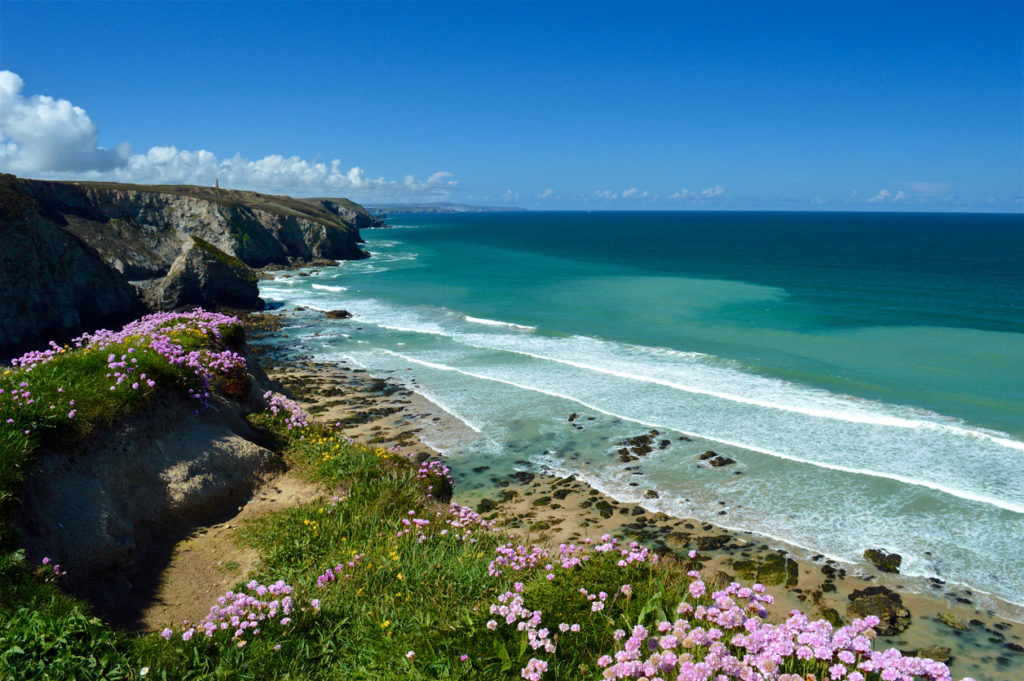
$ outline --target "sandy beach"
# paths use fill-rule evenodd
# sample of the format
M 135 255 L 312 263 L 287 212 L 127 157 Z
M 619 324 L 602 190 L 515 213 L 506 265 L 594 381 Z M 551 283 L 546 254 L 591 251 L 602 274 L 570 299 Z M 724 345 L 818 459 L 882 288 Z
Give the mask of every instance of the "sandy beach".
M 984 604 L 970 590 L 933 579 L 923 591 L 898 575 L 839 562 L 750 533 L 729 530 L 699 519 L 671 517 L 636 504 L 619 503 L 571 476 L 562 479 L 531 468 L 525 461 L 516 463 L 517 471 L 493 474 L 481 466 L 472 471 L 475 482 L 485 477 L 490 483 L 456 487 L 454 501 L 472 507 L 518 531 L 527 541 L 555 545 L 610 534 L 656 548 L 668 561 L 696 550 L 704 574 L 722 583 L 762 581 L 776 597 L 772 615 L 783 616 L 795 609 L 839 623 L 870 613 L 883 618 L 879 629 L 885 644 L 915 654 L 948 661 L 954 677 L 1018 680 L 1024 672 L 1024 625 L 1006 617 L 995 608 Z M 293 348 L 275 345 L 273 330 L 255 333 L 267 374 L 320 421 L 336 425 L 359 442 L 401 447 L 408 453 L 445 458 L 427 444 L 430 433 L 467 427 L 427 398 L 399 384 L 344 363 L 328 365 L 297 354 Z M 663 443 L 656 431 L 639 432 L 618 450 L 618 456 L 640 458 Z M 566 427 L 585 420 L 586 414 L 569 414 Z M 458 462 L 449 462 L 459 480 Z M 657 498 L 652 489 L 644 496 Z

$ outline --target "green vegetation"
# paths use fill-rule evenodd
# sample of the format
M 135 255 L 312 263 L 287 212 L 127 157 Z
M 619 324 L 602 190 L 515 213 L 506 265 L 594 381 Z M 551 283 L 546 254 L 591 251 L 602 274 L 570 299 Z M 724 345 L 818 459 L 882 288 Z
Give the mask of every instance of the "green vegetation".
M 254 282 L 258 280 L 255 273 L 251 268 L 238 258 L 226 253 L 212 244 L 194 235 L 190 237 L 194 243 L 205 252 L 234 270 L 242 277 L 248 281 Z

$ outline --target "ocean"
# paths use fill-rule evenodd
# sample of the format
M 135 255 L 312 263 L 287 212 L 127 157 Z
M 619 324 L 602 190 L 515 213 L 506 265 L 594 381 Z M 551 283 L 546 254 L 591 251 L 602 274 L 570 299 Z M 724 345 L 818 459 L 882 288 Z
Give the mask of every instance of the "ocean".
M 363 231 L 372 258 L 260 283 L 263 299 L 287 309 L 301 308 L 286 330 L 300 349 L 325 361 L 347 361 L 410 386 L 450 412 L 464 427 L 420 432 L 420 437 L 452 459 L 464 488 L 485 490 L 494 472 L 530 466 L 559 475 L 574 475 L 613 497 L 677 516 L 702 519 L 861 566 L 867 547 L 899 552 L 908 578 L 937 577 L 991 596 L 1018 619 L 1024 612 L 1024 217 L 1010 215 L 835 213 L 608 212 L 524 213 L 393 216 L 393 229 Z M 660 447 L 639 461 L 622 461 L 617 453 L 623 440 L 655 429 Z M 709 449 L 737 461 L 715 468 L 698 458 Z M 320 310 L 348 309 L 354 320 L 327 321 Z

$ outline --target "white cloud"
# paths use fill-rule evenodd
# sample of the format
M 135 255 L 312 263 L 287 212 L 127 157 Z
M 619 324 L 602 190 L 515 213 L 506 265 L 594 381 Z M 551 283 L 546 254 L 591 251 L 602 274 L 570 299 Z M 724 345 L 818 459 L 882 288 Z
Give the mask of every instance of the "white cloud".
M 511 201 L 520 199 L 520 194 L 518 192 L 514 192 L 510 189 L 507 189 L 502 198 L 505 201 Z
M 97 127 L 82 108 L 74 106 L 67 100 L 38 95 L 22 97 L 23 81 L 16 73 L 5 70 L 0 72 L 0 167 L 9 172 L 28 173 L 43 171 L 105 171 L 124 165 L 132 152 L 127 142 L 114 149 L 97 147 Z
M 593 193 L 593 197 L 599 199 L 610 200 L 614 200 L 619 198 L 619 193 L 614 191 L 605 189 L 606 190 L 597 190 Z
M 721 186 L 717 184 L 713 186 L 705 189 L 701 191 L 701 198 L 708 199 L 717 198 L 725 194 L 725 189 Z
M 640 190 L 635 187 L 623 191 L 622 196 L 624 198 L 632 198 L 640 196 Z
M 895 202 L 900 201 L 906 199 L 906 195 L 904 191 L 903 190 L 899 190 L 893 198 L 892 200 Z
M 221 159 L 208 150 L 180 150 L 173 145 L 152 147 L 144 154 L 132 154 L 127 142 L 114 149 L 105 149 L 97 145 L 97 127 L 84 110 L 67 101 L 39 95 L 22 97 L 23 80 L 11 71 L 0 71 L 0 170 L 38 177 L 104 180 L 141 183 L 212 185 L 218 179 L 222 187 L 301 195 L 348 194 L 361 198 L 444 197 L 458 188 L 458 182 L 449 171 L 436 172 L 422 181 L 409 174 L 401 181 L 368 177 L 362 167 L 343 168 L 340 159 L 326 163 L 309 161 L 296 156 L 271 155 L 253 161 L 238 155 Z
M 891 192 L 887 189 L 883 189 L 878 192 L 878 194 L 871 199 L 867 199 L 869 203 L 883 203 L 891 197 Z
M 556 192 L 551 188 L 547 188 L 537 195 L 537 199 L 547 199 L 555 196 Z
M 685 199 L 694 195 L 694 194 L 685 188 L 668 196 L 669 199 L 678 200 Z

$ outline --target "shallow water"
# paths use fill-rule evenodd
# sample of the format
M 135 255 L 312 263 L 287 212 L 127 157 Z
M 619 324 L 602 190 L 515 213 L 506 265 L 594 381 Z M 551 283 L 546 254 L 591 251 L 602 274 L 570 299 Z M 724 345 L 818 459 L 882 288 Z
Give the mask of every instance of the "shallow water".
M 656 509 L 752 531 L 855 563 L 869 546 L 901 552 L 905 574 L 943 578 L 1018 605 L 1024 603 L 1024 576 L 1019 551 L 1024 535 L 1024 228 L 1018 217 L 766 214 L 540 214 L 397 217 L 404 228 L 363 232 L 374 258 L 261 283 L 263 298 L 306 309 L 290 332 L 306 350 L 325 359 L 346 359 L 408 383 L 468 424 L 459 434 L 425 433 L 425 439 L 454 458 L 505 465 L 524 460 L 561 474 L 573 473 L 619 500 L 636 500 L 648 488 L 660 492 Z M 636 462 L 620 462 L 617 442 L 655 427 L 672 444 Z M 708 448 L 729 455 L 738 463 L 721 469 L 699 464 L 698 455 Z M 354 312 L 354 321 L 328 321 L 315 311 L 341 308 Z M 583 414 L 581 431 L 566 422 L 570 413 Z

